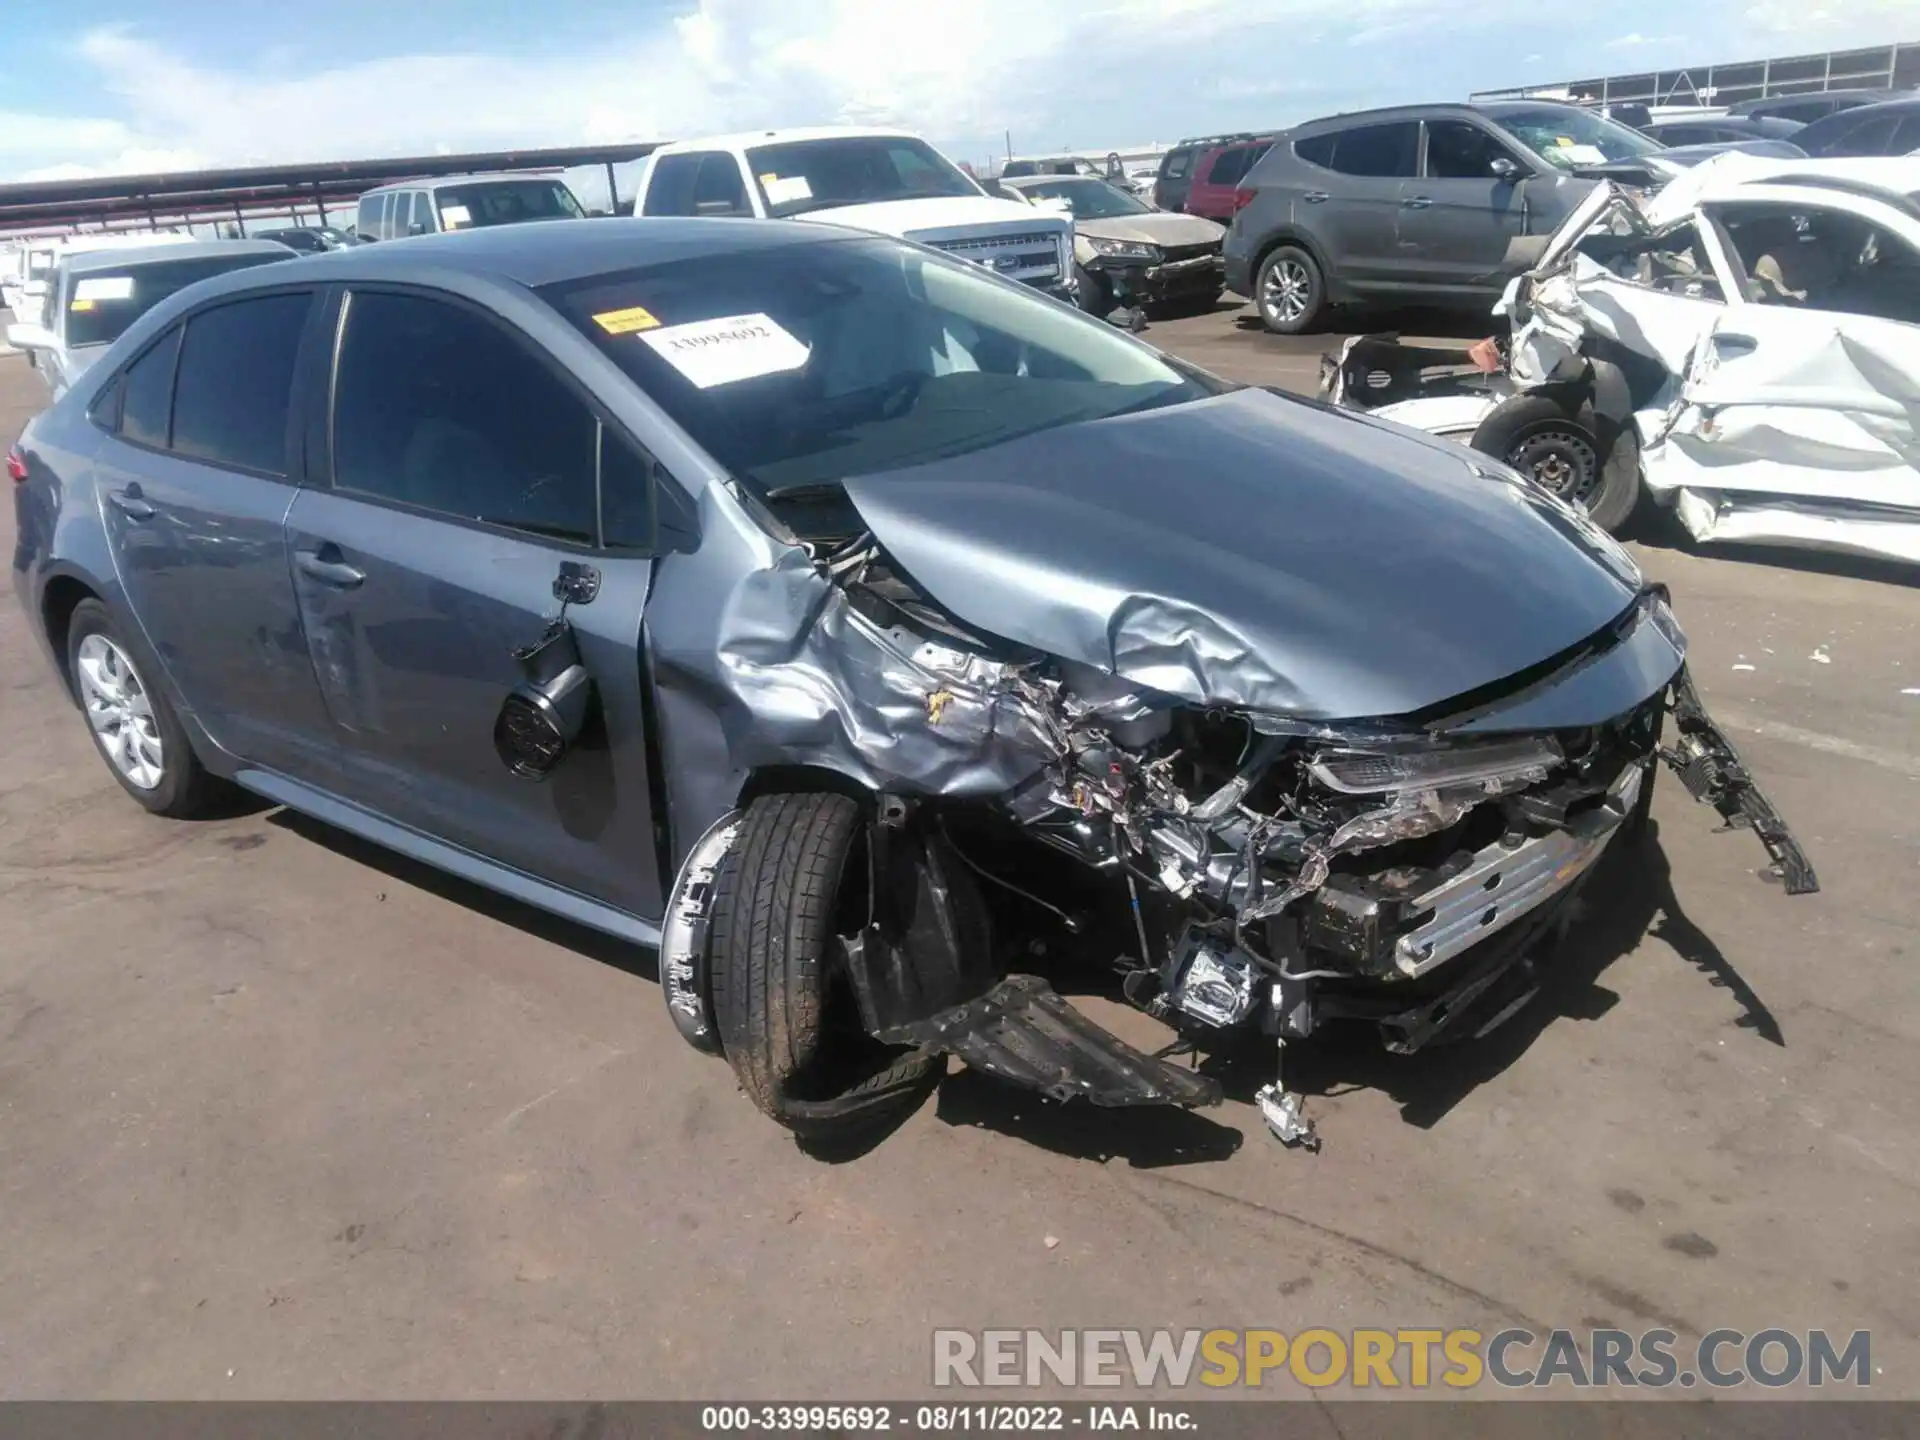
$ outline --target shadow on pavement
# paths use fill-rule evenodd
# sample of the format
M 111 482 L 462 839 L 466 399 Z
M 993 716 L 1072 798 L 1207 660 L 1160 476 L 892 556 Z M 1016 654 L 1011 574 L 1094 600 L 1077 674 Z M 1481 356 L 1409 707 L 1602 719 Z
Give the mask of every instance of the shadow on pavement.
M 580 925 L 432 867 L 283 807 L 268 816 L 268 822 L 403 884 L 421 889 L 537 938 L 650 981 L 657 980 L 657 958 L 653 949 Z

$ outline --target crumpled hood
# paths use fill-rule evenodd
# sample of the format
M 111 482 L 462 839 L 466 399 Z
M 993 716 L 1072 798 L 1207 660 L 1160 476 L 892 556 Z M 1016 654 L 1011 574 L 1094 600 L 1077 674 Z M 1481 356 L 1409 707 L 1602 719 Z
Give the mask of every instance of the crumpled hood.
M 847 481 L 848 494 L 877 539 L 920 587 L 970 626 L 1186 700 L 1320 720 L 1405 715 L 1512 676 L 1594 635 L 1633 603 L 1639 581 L 1630 560 L 1587 522 L 1520 482 L 1478 474 L 1469 452 L 1400 427 L 1251 389 L 1198 402 L 1048 431 L 969 455 Z
M 1075 229 L 1084 237 L 1143 242 L 1169 247 L 1187 246 L 1221 242 L 1226 228 L 1202 217 L 1171 212 L 1153 212 L 1147 214 L 1078 220 Z

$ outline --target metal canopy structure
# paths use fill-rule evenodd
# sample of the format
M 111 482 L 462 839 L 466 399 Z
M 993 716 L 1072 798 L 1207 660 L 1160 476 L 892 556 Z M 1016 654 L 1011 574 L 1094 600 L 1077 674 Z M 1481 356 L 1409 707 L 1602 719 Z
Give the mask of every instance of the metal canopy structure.
M 310 213 L 323 221 L 326 207 L 351 203 L 365 190 L 391 182 L 488 171 L 553 170 L 584 166 L 605 166 L 610 196 L 616 195 L 613 166 L 648 156 L 662 142 L 631 142 L 620 144 L 245 167 L 202 171 L 0 184 L 0 232 L 47 231 L 93 225 L 105 228 L 144 228 L 179 219 L 232 219 L 243 227 L 246 213 Z
M 1920 87 L 1920 41 L 1853 50 L 1689 67 L 1679 69 L 1530 85 L 1473 94 L 1472 100 L 1554 98 L 1595 105 L 1640 104 L 1651 106 L 1726 105 L 1757 99 L 1835 89 Z

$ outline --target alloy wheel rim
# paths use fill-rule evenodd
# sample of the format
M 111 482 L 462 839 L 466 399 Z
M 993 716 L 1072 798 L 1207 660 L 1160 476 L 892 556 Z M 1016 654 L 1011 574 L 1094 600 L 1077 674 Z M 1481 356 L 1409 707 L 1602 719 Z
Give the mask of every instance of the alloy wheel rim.
M 1265 281 L 1263 299 L 1269 312 L 1282 322 L 1290 323 L 1298 321 L 1306 313 L 1311 287 L 1305 266 L 1296 260 L 1285 259 L 1269 268 Z
M 148 689 L 124 650 L 103 634 L 93 633 L 82 640 L 76 656 L 77 676 L 86 715 L 101 748 L 116 771 L 130 784 L 141 790 L 153 790 L 165 776 L 165 753 Z

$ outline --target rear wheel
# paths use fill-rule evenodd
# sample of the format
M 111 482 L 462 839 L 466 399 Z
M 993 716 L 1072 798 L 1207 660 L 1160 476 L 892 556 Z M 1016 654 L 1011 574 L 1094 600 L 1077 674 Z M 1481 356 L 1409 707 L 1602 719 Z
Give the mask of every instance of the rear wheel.
M 68 669 L 97 749 L 120 787 L 151 812 L 173 818 L 191 818 L 206 812 L 219 791 L 219 782 L 202 767 L 164 694 L 151 685 L 145 660 L 118 630 L 108 610 L 99 600 L 84 599 L 73 609 L 68 628 Z
M 1325 308 L 1324 282 L 1318 265 L 1308 252 L 1298 246 L 1282 245 L 1269 254 L 1260 266 L 1255 284 L 1255 300 L 1263 323 L 1268 330 L 1280 334 L 1301 334 L 1316 328 Z
M 834 1140 L 881 1128 L 918 1105 L 944 1068 L 944 1061 L 883 1045 L 864 1032 L 847 969 L 846 940 L 858 934 L 867 917 L 865 828 L 860 807 L 844 795 L 782 794 L 761 797 L 750 806 L 717 879 L 711 935 L 711 985 L 715 1020 L 726 1057 L 746 1093 L 763 1112 L 805 1139 Z
M 1551 396 L 1524 394 L 1508 398 L 1481 423 L 1471 439 L 1473 449 L 1500 459 L 1567 502 L 1582 506 L 1598 526 L 1612 532 L 1623 526 L 1636 507 L 1639 494 L 1638 448 L 1630 426 L 1624 427 L 1605 446 L 1591 424 Z

